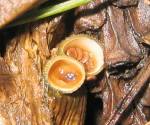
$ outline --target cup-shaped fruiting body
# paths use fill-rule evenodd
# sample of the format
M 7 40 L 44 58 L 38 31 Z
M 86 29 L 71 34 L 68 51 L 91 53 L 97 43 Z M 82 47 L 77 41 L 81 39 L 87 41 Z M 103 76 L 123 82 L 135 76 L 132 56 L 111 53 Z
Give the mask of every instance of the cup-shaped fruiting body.
M 94 76 L 98 74 L 103 69 L 104 65 L 104 60 L 103 49 L 99 43 L 93 38 L 87 35 L 83 35 L 79 34 L 81 35 L 73 35 L 69 37 L 60 43 L 58 47 L 58 53 L 60 54 L 64 54 L 68 56 L 70 56 L 74 58 L 83 64 L 85 69 L 87 77 L 88 76 Z
M 64 56 L 55 56 L 50 59 L 45 66 L 44 71 L 44 75 L 46 82 L 47 83 L 51 86 L 50 87 L 63 93 L 72 93 L 77 90 L 77 89 L 81 87 L 81 86 L 84 82 L 85 78 L 85 70 L 82 64 L 73 58 L 72 57 Z

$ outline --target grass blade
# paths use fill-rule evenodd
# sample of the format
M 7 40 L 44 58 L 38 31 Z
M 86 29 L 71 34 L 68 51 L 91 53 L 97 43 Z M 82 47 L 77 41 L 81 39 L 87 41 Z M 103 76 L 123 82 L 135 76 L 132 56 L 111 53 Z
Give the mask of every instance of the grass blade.
M 45 8 L 40 9 L 35 11 L 32 11 L 26 14 L 19 19 L 14 22 L 13 23 L 8 26 L 11 27 L 24 24 L 27 23 L 33 22 L 44 18 L 58 14 L 69 10 L 85 4 L 93 0 L 70 0 L 53 6 L 49 6 Z

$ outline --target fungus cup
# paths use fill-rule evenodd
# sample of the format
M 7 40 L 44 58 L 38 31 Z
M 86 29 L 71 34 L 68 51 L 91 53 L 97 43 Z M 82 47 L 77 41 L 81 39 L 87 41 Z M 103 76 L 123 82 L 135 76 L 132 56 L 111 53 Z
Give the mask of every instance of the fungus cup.
M 44 71 L 44 75 L 46 82 L 50 87 L 63 93 L 72 93 L 81 87 L 81 86 L 84 82 L 85 78 L 85 70 L 82 64 L 73 58 L 68 56 L 55 56 L 50 59 L 45 66 Z
M 104 67 L 104 60 L 103 49 L 100 44 L 98 44 L 97 40 L 87 35 L 83 35 L 81 34 L 79 35 L 73 35 L 67 38 L 59 44 L 58 49 L 58 55 L 65 55 L 70 56 L 74 58 L 83 64 L 86 72 L 87 77 L 95 76 L 96 75 L 102 71 Z

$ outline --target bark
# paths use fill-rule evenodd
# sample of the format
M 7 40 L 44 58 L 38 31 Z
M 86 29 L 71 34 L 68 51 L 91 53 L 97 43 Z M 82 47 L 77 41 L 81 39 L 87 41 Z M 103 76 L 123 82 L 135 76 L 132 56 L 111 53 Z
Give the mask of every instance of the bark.
M 147 4 L 142 0 L 140 0 L 138 6 L 139 7 L 134 7 L 127 9 L 128 11 L 128 15 L 130 19 L 131 24 L 134 30 L 138 35 L 139 36 L 143 38 L 143 39 L 146 43 L 150 43 L 149 41 L 150 39 L 150 20 L 149 22 L 150 18 L 150 8 L 148 4 Z
M 27 124 L 38 125 L 45 125 L 60 124 L 58 125 L 65 124 L 70 124 L 79 125 L 84 123 L 84 119 L 86 103 L 86 92 L 84 88 L 79 94 L 67 96 L 59 94 L 57 95 L 58 92 L 51 90 L 45 82 L 43 76 L 42 71 L 46 61 L 50 58 L 51 54 L 49 49 L 51 45 L 55 45 L 57 43 L 63 38 L 65 31 L 64 21 L 64 17 L 60 16 L 55 18 L 51 20 L 48 19 L 44 21 L 26 25 L 26 27 L 19 28 L 15 30 L 15 35 L 9 38 L 6 36 L 10 35 L 7 30 L 4 36 L 1 34 L 4 38 L 1 37 L 1 41 L 0 42 L 6 45 L 6 51 L 0 59 L 0 115 L 1 123 L 9 125 L 10 124 L 17 125 L 22 124 L 29 125 Z
M 0 0 L 0 28 L 4 27 L 5 25 L 9 23 L 16 18 L 25 12 L 39 4 L 47 0 L 45 0 L 39 1 L 41 0 Z
M 113 3 L 113 4 L 119 7 L 132 6 L 133 6 L 137 5 L 138 1 L 139 0 L 119 0 Z
M 125 63 L 134 63 L 139 61 L 141 57 L 141 50 L 134 36 L 134 34 L 130 28 L 130 26 L 129 26 L 125 16 L 123 10 L 113 7 L 109 7 L 107 11 L 108 15 L 107 22 L 103 27 L 103 38 L 105 49 L 105 61 L 108 66 L 120 64 L 118 63 L 122 64 L 121 65 Z
M 55 98 L 54 107 L 53 105 L 54 109 L 54 120 L 56 125 L 84 125 L 84 121 L 86 113 L 86 103 L 87 101 L 85 88 L 80 89 L 78 92 L 77 92 L 68 96 L 69 95 L 63 95 L 57 96 L 56 100 Z
M 81 6 L 75 10 L 75 14 L 76 18 L 74 25 L 74 31 L 75 33 L 79 33 L 87 31 L 93 31 L 98 30 L 102 27 L 106 20 L 106 18 L 105 9 L 103 9 L 104 1 L 102 0 L 95 0 L 86 5 Z
M 99 82 L 99 86 L 98 86 L 91 92 L 97 93 L 102 100 L 103 101 L 103 105 L 102 114 L 96 116 L 100 117 L 99 118 L 99 122 L 98 120 L 97 124 L 114 125 L 120 124 L 123 125 L 135 125 L 133 124 L 140 125 L 144 125 L 149 119 L 148 114 L 150 109 L 147 107 L 147 110 L 144 106 L 149 106 L 148 99 L 146 102 L 145 98 L 147 98 L 149 89 L 147 87 L 149 86 L 150 72 L 150 58 L 148 58 L 146 63 L 143 69 L 139 72 L 137 76 L 132 79 L 129 80 L 117 79 L 111 76 L 109 76 L 107 72 L 105 74 L 101 80 Z M 145 90 L 147 90 L 147 93 L 145 93 Z
M 142 87 L 143 89 L 146 85 L 148 80 L 149 80 L 150 76 L 150 59 L 148 59 L 147 62 L 144 67 L 140 72 L 135 79 L 132 80 L 130 84 L 131 84 L 131 85 L 130 89 L 129 87 L 126 93 L 123 97 L 119 102 L 111 115 L 108 120 L 106 124 L 110 125 L 114 125 L 118 122 L 116 121 L 119 120 L 120 116 L 120 114 L 124 112 L 130 105 L 134 100 L 136 96 L 140 93 L 141 90 L 142 92 Z

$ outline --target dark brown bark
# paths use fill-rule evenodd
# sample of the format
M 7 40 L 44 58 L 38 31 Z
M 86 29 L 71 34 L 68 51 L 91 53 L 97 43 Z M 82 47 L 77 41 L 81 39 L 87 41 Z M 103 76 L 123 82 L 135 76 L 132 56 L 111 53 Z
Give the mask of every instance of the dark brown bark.
M 98 119 L 97 124 L 100 125 L 107 125 L 105 124 L 112 125 L 135 125 L 133 124 L 140 125 L 144 125 L 149 119 L 149 107 L 146 107 L 149 105 L 148 100 L 145 99 L 149 97 L 149 88 L 147 88 L 149 83 L 150 75 L 150 58 L 148 58 L 146 63 L 144 67 L 139 73 L 137 76 L 132 79 L 128 80 L 120 79 L 113 78 L 111 75 L 110 77 L 106 71 L 106 73 L 99 81 L 99 86 L 95 86 L 95 87 L 96 88 L 92 89 L 92 93 L 96 93 L 102 100 L 103 104 L 103 108 L 99 109 L 101 113 L 97 115 Z M 147 93 L 145 93 L 145 90 L 147 90 Z M 143 100 L 142 102 L 141 104 L 141 100 Z
M 145 106 L 149 106 L 148 107 L 150 106 L 150 102 L 149 98 L 150 94 L 150 84 L 149 84 L 146 90 L 142 99 L 141 100 L 141 104 Z
M 104 23 L 105 23 L 106 19 L 105 9 L 103 9 L 104 1 L 102 0 L 95 0 L 86 5 L 80 7 L 75 10 L 75 14 L 77 19 L 75 20 L 74 27 L 74 31 L 75 33 L 79 33 L 87 31 L 94 31 L 100 29 Z
M 144 0 L 139 0 L 139 2 L 138 7 L 133 7 L 128 9 L 128 14 L 133 28 L 138 35 L 146 39 L 147 39 L 148 42 L 150 38 L 150 20 L 149 22 L 150 18 L 150 9 L 149 5 L 144 2 Z
M 106 64 L 110 66 L 113 65 L 117 64 L 133 62 L 133 63 L 138 62 L 141 57 L 141 51 L 139 46 L 136 40 L 132 31 L 129 26 L 125 16 L 123 10 L 113 7 L 109 7 L 107 12 L 108 14 L 107 22 L 103 27 L 103 35 L 105 50 L 105 60 Z
M 137 5 L 138 1 L 139 0 L 117 0 L 119 1 L 112 3 L 115 5 L 121 7 L 129 6 L 133 6 Z
M 131 87 L 129 87 L 126 93 L 121 99 L 116 106 L 116 107 L 113 111 L 111 115 L 108 120 L 107 119 L 106 125 L 115 125 L 118 121 L 121 115 L 119 114 L 122 114 L 131 104 L 138 95 L 139 95 L 140 91 L 142 91 L 144 87 L 145 87 L 147 83 L 150 78 L 150 59 L 148 59 L 145 65 L 138 75 L 136 76 L 138 77 L 134 78 L 131 82 L 130 81 Z

